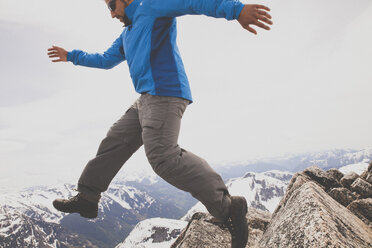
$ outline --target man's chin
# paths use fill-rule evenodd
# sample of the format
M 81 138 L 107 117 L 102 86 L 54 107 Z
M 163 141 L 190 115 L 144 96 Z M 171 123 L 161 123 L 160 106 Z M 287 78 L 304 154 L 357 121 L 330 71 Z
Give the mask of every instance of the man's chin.
M 118 22 L 124 23 L 124 19 L 122 18 L 116 18 L 120 21 Z

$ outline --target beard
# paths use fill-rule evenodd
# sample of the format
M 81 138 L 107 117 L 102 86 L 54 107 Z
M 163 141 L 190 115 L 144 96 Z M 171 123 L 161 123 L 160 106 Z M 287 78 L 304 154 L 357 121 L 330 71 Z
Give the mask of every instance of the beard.
M 127 27 L 131 25 L 132 23 L 129 19 L 125 13 L 124 12 L 124 17 L 123 15 L 122 19 L 124 23 L 124 26 L 122 27 Z

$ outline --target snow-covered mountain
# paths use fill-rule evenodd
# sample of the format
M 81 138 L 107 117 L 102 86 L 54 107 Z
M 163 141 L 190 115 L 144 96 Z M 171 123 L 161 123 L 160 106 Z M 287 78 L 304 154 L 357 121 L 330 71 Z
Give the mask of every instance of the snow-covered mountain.
M 152 218 L 139 222 L 135 227 L 130 234 L 123 243 L 119 244 L 116 248 L 168 248 L 175 240 L 181 232 L 182 229 L 185 228 L 188 222 L 180 220 L 161 218 Z
M 30 188 L 16 194 L 2 194 L 0 197 L 0 243 L 0 247 L 70 247 L 68 246 L 81 247 L 85 246 L 92 247 L 112 247 L 123 240 L 137 223 L 142 220 L 153 217 L 179 218 L 185 210 L 181 211 L 178 207 L 160 199 L 156 199 L 144 190 L 140 190 L 134 187 L 118 183 L 114 183 L 102 197 L 99 208 L 99 217 L 93 220 L 82 218 L 77 214 L 66 215 L 55 210 L 52 205 L 52 201 L 57 198 L 69 198 L 77 193 L 71 184 L 58 185 L 52 188 L 44 187 L 38 187 Z
M 227 181 L 226 185 L 231 195 L 238 195 L 243 196 L 247 199 L 248 206 L 262 210 L 273 212 L 283 196 L 291 178 L 293 177 L 293 173 L 273 170 L 271 171 L 260 173 L 248 172 L 242 177 L 234 178 Z M 185 216 L 180 219 L 185 221 L 189 221 L 194 213 L 199 212 L 207 212 L 206 208 L 199 202 L 191 208 Z

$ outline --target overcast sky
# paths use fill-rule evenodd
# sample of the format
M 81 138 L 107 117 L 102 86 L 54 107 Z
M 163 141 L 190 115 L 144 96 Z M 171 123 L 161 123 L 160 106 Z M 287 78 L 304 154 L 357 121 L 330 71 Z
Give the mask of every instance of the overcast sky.
M 269 0 L 243 3 L 261 3 L 270 7 L 274 23 L 271 31 L 259 30 L 257 37 L 242 29 L 237 22 L 200 16 L 187 16 L 178 18 L 178 43 L 189 79 L 194 101 L 185 112 L 179 142 L 181 146 L 203 157 L 214 166 L 230 162 L 275 155 L 338 148 L 362 148 L 372 145 L 372 105 L 371 101 L 372 85 L 372 2 L 368 0 Z M 122 32 L 122 24 L 112 19 L 103 0 L 64 0 L 10 1 L 0 0 L 0 184 L 0 189 L 10 186 L 15 189 L 32 185 L 76 181 L 85 165 L 95 154 L 100 142 L 110 127 L 139 96 L 134 90 L 125 62 L 111 70 L 105 70 L 77 67 L 69 63 L 51 63 L 47 55 L 47 48 L 53 45 L 61 46 L 68 50 L 81 49 L 90 52 L 103 52 Z M 142 148 L 125 166 L 124 172 L 150 170 Z

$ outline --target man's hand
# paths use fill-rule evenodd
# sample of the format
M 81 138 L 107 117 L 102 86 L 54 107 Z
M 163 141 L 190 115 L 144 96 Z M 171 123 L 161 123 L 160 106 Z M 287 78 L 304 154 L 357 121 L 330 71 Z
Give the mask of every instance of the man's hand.
M 269 11 L 271 10 L 267 7 L 262 5 L 245 5 L 242 10 L 238 18 L 238 22 L 240 23 L 243 28 L 255 34 L 257 34 L 256 30 L 249 26 L 249 25 L 253 25 L 252 24 L 267 30 L 270 30 L 270 27 L 264 24 L 265 23 L 271 25 L 274 23 L 271 20 L 271 16 L 265 11 Z
M 64 49 L 60 47 L 55 46 L 51 46 L 53 47 L 48 49 L 48 54 L 49 58 L 59 58 L 57 59 L 52 60 L 52 62 L 66 62 L 67 60 L 67 51 Z

